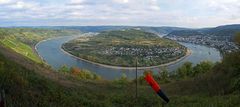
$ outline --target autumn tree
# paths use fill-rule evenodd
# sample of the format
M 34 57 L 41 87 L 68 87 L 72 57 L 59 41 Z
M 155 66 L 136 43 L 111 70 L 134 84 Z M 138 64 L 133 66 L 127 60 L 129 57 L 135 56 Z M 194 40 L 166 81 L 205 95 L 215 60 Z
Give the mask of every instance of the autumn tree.
M 71 74 L 75 75 L 79 75 L 81 71 L 78 67 L 71 67 L 70 72 Z

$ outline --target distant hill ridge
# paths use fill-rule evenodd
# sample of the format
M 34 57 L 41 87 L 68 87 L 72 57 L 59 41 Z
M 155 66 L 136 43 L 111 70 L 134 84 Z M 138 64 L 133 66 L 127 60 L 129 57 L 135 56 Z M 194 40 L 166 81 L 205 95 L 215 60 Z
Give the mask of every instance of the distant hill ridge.
M 69 29 L 78 30 L 82 32 L 98 32 L 114 30 L 131 29 L 136 28 L 149 32 L 155 33 L 158 34 L 163 34 L 165 35 L 173 31 L 181 30 L 185 30 L 190 28 L 174 27 L 163 26 L 161 27 L 156 27 L 140 26 L 33 26 L 30 28 L 39 28 L 56 29 Z M 25 26 L 20 26 L 23 27 Z
M 168 34 L 167 37 L 176 36 L 194 36 L 198 35 L 205 36 L 214 36 L 219 38 L 220 40 L 223 37 L 227 38 L 226 37 L 230 39 L 231 42 L 232 40 L 234 35 L 238 32 L 240 32 L 240 24 L 234 24 L 232 25 L 226 25 L 220 26 L 213 28 L 208 28 L 198 29 L 192 30 L 194 29 L 188 30 L 186 30 L 174 31 Z
M 155 35 L 157 34 L 152 33 L 139 30 L 133 29 L 128 29 L 124 30 L 120 30 L 108 31 L 104 31 L 99 34 L 99 36 L 110 37 L 117 37 L 119 39 L 129 39 L 144 38 L 148 39 L 151 38 L 159 38 L 159 36 Z
M 240 24 L 232 24 L 230 25 L 223 25 L 215 27 L 209 28 L 203 28 L 195 29 L 179 27 L 174 27 L 166 26 L 158 27 L 140 26 L 40 26 L 42 27 L 37 26 L 33 26 L 30 28 L 38 28 L 57 29 L 63 29 L 70 30 L 68 29 L 78 30 L 82 32 L 98 32 L 116 30 L 129 29 L 136 28 L 145 31 L 157 34 L 157 35 L 166 36 L 174 36 L 172 35 L 179 36 L 193 36 L 197 35 L 208 36 L 219 36 L 219 38 L 223 37 L 227 37 L 231 39 L 229 40 L 232 40 L 233 35 L 240 31 Z M 23 27 L 25 26 L 20 26 Z

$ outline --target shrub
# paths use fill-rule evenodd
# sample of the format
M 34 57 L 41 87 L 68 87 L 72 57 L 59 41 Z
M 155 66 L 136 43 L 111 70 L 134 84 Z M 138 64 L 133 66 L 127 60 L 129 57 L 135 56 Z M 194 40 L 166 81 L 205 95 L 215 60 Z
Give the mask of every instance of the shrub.
M 169 72 L 165 67 L 163 67 L 159 69 L 161 69 L 160 73 L 159 71 L 159 75 L 158 78 L 161 83 L 166 83 L 170 82 L 169 76 Z
M 127 79 L 127 75 L 126 74 L 122 74 L 122 76 L 118 79 L 114 80 L 114 84 L 115 83 L 122 85 L 126 84 L 130 81 Z
M 240 32 L 238 32 L 234 37 L 234 41 L 236 44 L 240 45 Z
M 179 78 L 185 78 L 192 75 L 193 70 L 192 63 L 190 62 L 185 62 L 181 67 L 177 69 L 177 74 Z
M 212 62 L 208 61 L 205 61 L 201 62 L 195 66 L 193 68 L 193 76 L 195 76 L 201 73 L 203 73 L 211 71 L 214 65 Z
M 67 65 L 62 65 L 59 69 L 58 71 L 64 73 L 69 73 L 69 69 Z
M 78 79 L 88 79 L 95 80 L 99 80 L 102 78 L 100 76 L 94 73 L 93 73 L 90 71 L 86 69 L 81 69 L 77 67 L 71 67 L 69 72 L 70 72 L 71 75 L 77 76 Z
M 75 75 L 79 75 L 81 71 L 79 68 L 75 67 L 71 67 L 70 72 L 71 74 Z

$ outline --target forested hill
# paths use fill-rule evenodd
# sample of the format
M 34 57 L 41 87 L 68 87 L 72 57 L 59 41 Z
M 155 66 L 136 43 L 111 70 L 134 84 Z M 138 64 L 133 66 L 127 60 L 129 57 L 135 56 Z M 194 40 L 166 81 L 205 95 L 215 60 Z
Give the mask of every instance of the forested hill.
M 233 40 L 233 36 L 235 36 L 237 32 L 240 32 L 240 24 L 233 24 L 235 25 L 231 25 L 219 26 L 215 28 L 214 28 L 204 31 L 205 34 L 216 36 L 221 37 L 230 37 L 231 39 L 232 40 Z
M 173 31 L 181 30 L 185 30 L 189 28 L 175 27 L 169 27 L 165 26 L 161 27 L 155 27 L 139 26 L 51 26 L 53 27 L 48 26 L 36 27 L 38 26 L 34 27 L 35 28 L 45 28 L 50 29 L 71 30 L 77 30 L 83 32 L 97 32 L 108 31 L 115 30 L 132 29 L 140 29 L 145 31 L 150 32 L 161 35 L 165 35 Z
M 204 34 L 196 30 L 182 30 L 178 31 L 174 31 L 170 33 L 167 35 L 166 36 L 166 37 L 177 36 L 187 37 L 192 36 L 204 36 Z
M 220 40 L 225 39 L 225 38 L 230 40 L 231 41 L 233 40 L 233 36 L 238 32 L 240 31 L 240 24 L 236 24 L 232 25 L 225 25 L 212 28 L 194 29 L 196 30 L 190 29 L 192 30 L 182 30 L 170 32 L 167 36 L 167 37 L 176 36 L 200 36 L 198 35 L 203 36 L 211 36 Z
M 115 30 L 132 29 L 138 29 L 149 32 L 154 33 L 160 35 L 165 35 L 170 36 L 174 35 L 179 36 L 192 36 L 196 35 L 209 36 L 215 36 L 219 38 L 217 39 L 225 38 L 229 38 L 231 41 L 234 34 L 240 30 L 240 24 L 234 24 L 232 25 L 225 25 L 209 28 L 202 28 L 196 29 L 192 28 L 176 27 L 170 27 L 166 26 L 158 27 L 138 26 L 45 26 L 39 27 L 37 26 L 33 28 L 42 28 L 60 30 L 77 30 L 83 32 L 98 32 Z
M 160 37 L 155 34 L 147 32 L 144 32 L 140 30 L 130 29 L 125 29 L 127 30 L 123 29 L 125 30 L 121 30 L 105 31 L 101 32 L 99 35 L 94 38 L 104 38 L 113 40 L 114 39 L 130 40 L 139 39 L 153 39 L 158 38 Z
M 162 27 L 137 27 L 135 28 L 140 28 L 142 30 L 153 33 L 164 36 L 165 35 L 166 35 L 174 31 L 189 30 L 190 30 L 190 28 L 176 27 L 170 27 L 164 26 Z

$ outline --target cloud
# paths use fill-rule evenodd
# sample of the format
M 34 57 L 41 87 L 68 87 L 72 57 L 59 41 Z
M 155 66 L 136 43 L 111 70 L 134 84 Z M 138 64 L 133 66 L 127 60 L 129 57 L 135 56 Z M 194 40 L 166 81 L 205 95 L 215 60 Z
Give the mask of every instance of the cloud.
M 0 0 L 0 5 L 7 4 L 11 2 L 11 0 Z
M 128 3 L 130 1 L 128 0 L 113 0 L 114 2 L 119 3 Z
M 13 3 L 9 5 L 8 6 L 13 9 L 35 9 L 33 8 L 38 7 L 38 4 L 34 2 L 29 3 L 31 2 L 16 1 L 18 2 Z
M 240 0 L 173 0 L 72 0 L 68 1 L 60 0 L 52 0 L 51 2 L 46 0 L 0 0 L 0 26 L 2 21 L 11 23 L 12 25 L 23 24 L 34 25 L 32 24 L 47 25 L 113 25 L 137 25 L 160 26 L 175 26 L 194 27 L 198 27 L 213 26 L 231 23 L 239 23 L 240 14 Z

